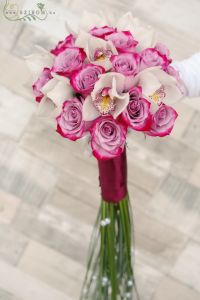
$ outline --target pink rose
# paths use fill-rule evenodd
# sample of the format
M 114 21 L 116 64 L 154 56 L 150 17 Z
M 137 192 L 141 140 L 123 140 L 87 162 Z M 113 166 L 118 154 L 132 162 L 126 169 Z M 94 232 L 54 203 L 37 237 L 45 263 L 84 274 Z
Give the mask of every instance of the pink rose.
M 149 129 L 150 125 L 151 118 L 150 111 L 150 106 L 151 106 L 150 102 L 143 98 L 142 97 L 141 88 L 139 87 L 134 87 L 129 90 L 130 98 L 130 100 L 128 105 L 126 108 L 122 113 L 122 118 L 128 126 L 129 126 L 133 129 L 139 131 L 145 131 Z
M 76 98 L 71 98 L 73 99 L 68 100 L 63 103 L 63 106 L 61 114 L 56 118 L 57 122 L 57 132 L 62 136 L 69 139 L 74 141 L 81 138 L 83 135 L 85 131 L 85 123 L 82 118 L 82 104 L 80 100 Z
M 156 43 L 155 47 L 154 48 L 162 55 L 166 56 L 166 59 L 167 57 L 170 61 L 171 62 L 170 56 L 170 52 L 169 50 L 164 44 L 160 43 Z
M 107 26 L 102 26 L 104 27 L 94 27 L 88 32 L 92 35 L 96 37 L 103 38 L 105 38 L 106 35 L 111 34 L 115 32 L 116 32 L 116 28 L 111 27 Z
M 51 53 L 55 55 L 56 56 L 66 49 L 66 48 L 70 47 L 74 47 L 75 45 L 75 37 L 71 34 L 67 36 L 64 40 L 65 41 L 59 41 L 55 48 L 51 50 Z
M 48 68 L 44 68 L 42 72 L 37 80 L 32 86 L 34 94 L 36 97 L 36 101 L 39 102 L 40 102 L 44 95 L 43 94 L 41 91 L 41 89 L 51 78 L 52 80 L 51 70 Z
M 109 35 L 107 35 L 105 36 L 105 40 L 109 40 L 113 42 L 114 45 L 119 52 L 123 52 L 128 51 L 130 52 L 135 51 L 135 48 L 138 43 L 133 37 L 130 31 L 123 31 L 119 32 L 115 32 Z
M 52 70 L 54 72 L 64 76 L 69 76 L 73 71 L 78 70 L 81 68 L 86 57 L 86 55 L 82 48 L 74 47 L 69 47 L 71 48 L 67 48 L 55 57 L 54 64 Z
M 118 156 L 123 152 L 126 139 L 127 128 L 121 124 L 117 123 L 111 116 L 107 116 L 103 117 L 97 118 L 93 125 L 90 129 L 91 135 L 91 145 L 93 152 L 94 156 L 98 159 L 107 160 Z
M 160 66 L 163 68 L 165 68 L 169 63 L 169 62 L 166 56 L 159 53 L 156 49 L 152 48 L 148 48 L 144 50 L 140 53 L 140 71 L 141 71 L 147 68 L 151 67 Z
M 140 59 L 138 54 L 134 53 L 122 53 L 118 55 L 113 55 L 111 58 L 112 66 L 113 66 L 112 70 L 116 72 L 121 73 L 126 76 L 132 75 L 136 75 L 139 71 L 139 63 Z
M 152 117 L 151 126 L 150 130 L 147 132 L 146 133 L 151 136 L 156 136 L 163 137 L 170 134 L 172 130 L 176 119 L 178 115 L 176 111 L 171 107 L 164 104 L 162 104 Z
M 103 67 L 96 65 L 91 64 L 87 64 L 83 66 L 81 70 L 73 72 L 71 77 L 70 82 L 75 91 L 81 93 L 85 95 L 89 94 L 93 89 L 96 82 L 99 78 L 99 74 L 100 75 L 103 73 L 105 73 L 105 69 Z

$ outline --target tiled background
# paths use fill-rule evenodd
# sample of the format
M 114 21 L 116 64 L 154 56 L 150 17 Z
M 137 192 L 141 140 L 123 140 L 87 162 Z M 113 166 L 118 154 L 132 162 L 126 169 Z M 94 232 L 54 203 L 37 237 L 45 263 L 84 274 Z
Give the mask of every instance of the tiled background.
M 63 139 L 53 131 L 49 123 L 35 115 L 36 108 L 30 88 L 30 76 L 23 59 L 24 55 L 30 54 L 33 50 L 34 45 L 38 44 L 50 49 L 59 39 L 65 36 L 64 19 L 76 23 L 83 9 L 112 13 L 117 16 L 129 10 L 133 11 L 136 15 L 157 28 L 160 41 L 164 41 L 171 49 L 174 58 L 182 59 L 200 50 L 200 22 L 199 18 L 200 4 L 199 0 L 148 0 L 103 0 L 99 1 L 89 0 L 52 0 L 43 2 L 57 13 L 43 22 L 11 22 L 6 20 L 1 13 L 0 28 L 0 211 L 0 300 L 69 300 L 77 299 L 83 278 L 86 256 L 91 230 L 99 204 L 99 197 L 96 160 L 83 155 L 83 149 L 75 144 Z M 175 105 L 180 115 L 172 136 L 163 139 L 151 138 L 146 139 L 140 134 L 133 133 L 129 141 L 128 157 L 129 167 L 129 189 L 132 201 L 135 221 L 136 249 L 136 274 L 141 300 L 200 300 L 200 109 L 200 98 L 196 99 L 186 99 Z M 26 7 L 34 6 L 37 1 L 15 1 Z M 1 11 L 4 2 L 1 0 Z

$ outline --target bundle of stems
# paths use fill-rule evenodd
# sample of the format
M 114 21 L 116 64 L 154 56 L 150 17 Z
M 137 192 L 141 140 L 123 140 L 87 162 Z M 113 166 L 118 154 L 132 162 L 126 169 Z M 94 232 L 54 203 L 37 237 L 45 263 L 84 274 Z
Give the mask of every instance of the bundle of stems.
M 128 193 L 122 200 L 117 203 L 110 203 L 102 200 L 92 236 L 89 249 L 89 254 L 88 258 L 87 271 L 82 289 L 80 300 L 125 300 L 130 299 L 135 300 L 139 299 L 134 279 L 133 264 L 133 227 L 132 212 Z

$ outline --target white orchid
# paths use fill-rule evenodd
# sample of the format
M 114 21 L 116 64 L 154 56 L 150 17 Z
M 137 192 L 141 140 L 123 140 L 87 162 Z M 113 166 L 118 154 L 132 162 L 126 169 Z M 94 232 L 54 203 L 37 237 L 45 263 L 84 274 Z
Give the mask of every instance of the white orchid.
M 155 67 L 151 68 L 148 68 L 141 72 L 130 80 L 126 83 L 127 90 L 133 86 L 142 86 L 142 93 L 144 97 L 149 100 L 152 104 L 151 109 L 155 110 L 161 102 L 169 105 L 178 101 L 183 96 L 180 90 L 177 86 L 177 80 L 172 76 L 168 74 L 159 67 Z
M 63 102 L 73 97 L 73 91 L 70 85 L 69 79 L 65 77 L 52 73 L 53 78 L 46 83 L 42 88 L 41 91 L 44 95 L 44 96 L 39 104 L 39 112 L 37 112 L 41 115 L 47 115 L 51 114 L 56 115 L 61 111 Z
M 90 121 L 95 119 L 99 116 L 108 114 L 109 112 L 115 118 L 123 111 L 128 104 L 129 100 L 129 93 L 124 93 L 125 80 L 125 76 L 118 73 L 112 72 L 110 73 L 102 74 L 99 79 L 96 83 L 92 92 L 91 95 L 87 96 L 83 104 L 83 119 L 86 121 Z
M 118 54 L 118 53 L 115 47 L 111 41 L 106 41 L 100 38 L 92 36 L 92 35 L 82 30 L 81 30 L 78 35 L 75 44 L 76 47 L 84 48 L 85 51 L 88 59 L 90 62 L 96 65 L 99 65 L 105 68 L 106 71 L 112 68 L 112 64 L 110 60 L 111 55 L 115 55 Z

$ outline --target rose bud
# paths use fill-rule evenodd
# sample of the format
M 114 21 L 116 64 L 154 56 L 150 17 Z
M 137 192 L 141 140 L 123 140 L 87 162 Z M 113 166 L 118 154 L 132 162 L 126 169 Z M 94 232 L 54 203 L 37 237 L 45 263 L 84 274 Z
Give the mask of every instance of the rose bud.
M 171 107 L 164 104 L 162 104 L 152 117 L 151 126 L 147 134 L 151 136 L 156 136 L 163 137 L 170 134 L 173 128 L 175 121 L 178 116 L 177 112 Z
M 107 35 L 105 36 L 105 40 L 109 40 L 113 42 L 114 45 L 119 52 L 130 52 L 135 51 L 135 47 L 137 46 L 138 42 L 135 40 L 130 32 L 131 31 L 123 31 L 119 32 L 115 32 L 109 35 Z
M 149 129 L 150 125 L 151 118 L 150 111 L 150 106 L 151 106 L 150 102 L 145 99 L 141 97 L 141 88 L 139 87 L 134 87 L 129 90 L 130 99 L 129 103 L 124 111 L 123 111 L 121 116 L 124 122 L 133 129 L 139 131 L 145 131 Z
M 86 55 L 82 48 L 75 47 L 71 47 L 66 49 L 55 57 L 54 64 L 52 68 L 52 71 L 60 75 L 67 76 L 69 76 L 73 71 L 78 70 L 81 68 L 86 57 Z
M 58 43 L 55 48 L 51 50 L 51 53 L 55 55 L 56 56 L 66 49 L 66 48 L 70 47 L 74 47 L 75 45 L 75 37 L 71 34 L 69 35 L 62 41 L 58 42 Z
M 94 156 L 98 159 L 107 160 L 118 156 L 124 151 L 124 147 L 126 139 L 127 128 L 122 124 L 117 123 L 113 118 L 112 116 L 104 116 L 106 117 L 101 117 L 95 120 L 91 128 L 90 127 L 91 139 L 91 145 Z
M 111 57 L 111 61 L 113 66 L 112 70 L 116 72 L 121 73 L 126 76 L 134 75 L 135 76 L 139 71 L 139 61 L 140 59 L 138 54 L 134 53 L 122 53 L 118 55 L 114 55 Z
M 89 94 L 93 89 L 96 82 L 99 78 L 99 74 L 100 75 L 103 73 L 105 73 L 105 69 L 101 66 L 99 66 L 91 64 L 87 64 L 83 66 L 81 70 L 74 72 L 73 72 L 71 77 L 70 82 L 75 91 L 81 93 L 85 95 Z
M 36 101 L 39 102 L 40 102 L 44 95 L 43 94 L 41 91 L 41 89 L 51 78 L 52 80 L 51 70 L 48 68 L 44 68 L 42 72 L 37 80 L 32 86 L 34 94 L 36 97 Z
M 69 139 L 74 141 L 81 138 L 83 135 L 85 131 L 85 123 L 82 118 L 82 102 L 77 98 L 73 98 L 69 100 L 68 100 L 63 103 L 62 111 L 60 115 L 56 118 L 57 122 L 57 132 L 62 136 Z

